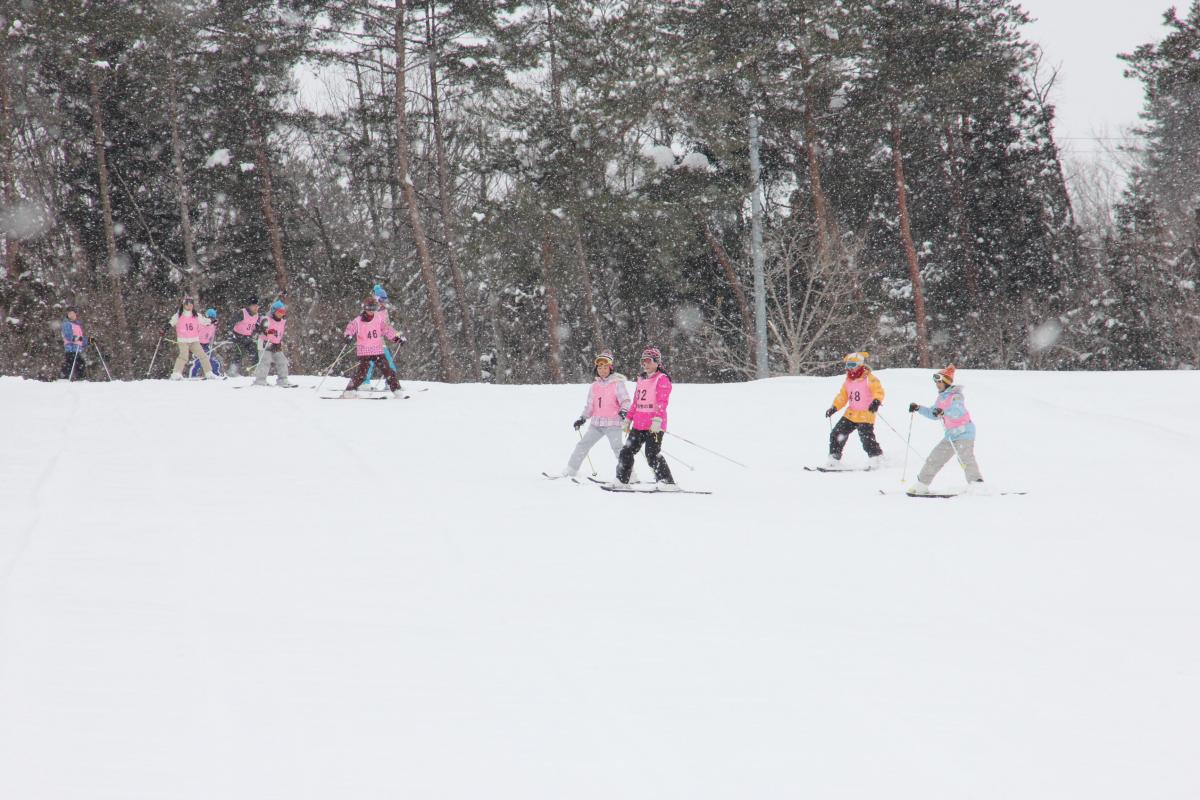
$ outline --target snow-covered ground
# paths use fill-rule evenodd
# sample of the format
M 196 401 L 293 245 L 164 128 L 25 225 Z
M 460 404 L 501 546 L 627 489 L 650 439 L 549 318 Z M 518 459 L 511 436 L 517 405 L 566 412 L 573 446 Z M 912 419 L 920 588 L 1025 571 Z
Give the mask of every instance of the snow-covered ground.
M 1030 494 L 923 501 L 877 491 L 900 491 L 909 400 L 928 403 L 935 394 L 927 370 L 881 371 L 888 396 L 878 434 L 892 467 L 879 473 L 805 473 L 823 457 L 836 378 L 781 379 L 738 385 L 675 385 L 670 429 L 749 465 L 745 470 L 667 436 L 679 482 L 714 495 L 623 496 L 538 475 L 566 462 L 584 387 L 436 385 L 404 402 L 321 402 L 310 389 L 233 391 L 234 382 L 48 384 L 0 378 L 0 797 L 12 800 L 506 798 L 560 800 L 631 798 L 996 798 L 1195 798 L 1200 796 L 1200 544 L 1195 506 L 1200 373 L 958 373 L 980 431 L 976 455 L 991 486 Z M 922 457 L 941 435 L 933 422 L 916 419 L 911 442 Z M 615 460 L 602 443 L 592 453 L 600 474 L 610 474 Z M 934 486 L 961 486 L 961 469 L 950 464 Z M 866 461 L 855 438 L 845 460 Z

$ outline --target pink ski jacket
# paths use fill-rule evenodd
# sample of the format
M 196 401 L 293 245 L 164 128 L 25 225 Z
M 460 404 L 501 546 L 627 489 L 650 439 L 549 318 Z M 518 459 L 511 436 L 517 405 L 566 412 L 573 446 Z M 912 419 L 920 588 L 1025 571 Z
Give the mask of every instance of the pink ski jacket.
M 660 370 L 648 376 L 644 374 L 638 378 L 632 402 L 632 409 L 629 415 L 633 428 L 637 430 L 649 430 L 653 417 L 661 418 L 663 431 L 667 430 L 667 410 L 672 384 L 668 376 Z
M 277 346 L 281 345 L 286 327 L 287 318 L 281 319 L 276 319 L 272 314 L 264 319 L 262 323 L 264 330 L 261 338 L 268 344 Z
M 630 396 L 626 387 L 624 377 L 612 372 L 606 379 L 596 378 L 590 387 L 586 404 L 580 416 L 590 420 L 592 426 L 599 428 L 620 426 L 623 422 L 620 411 L 628 413 L 630 406 Z
M 370 321 L 363 320 L 361 316 L 353 318 L 345 328 L 344 336 L 354 336 L 356 340 L 356 352 L 359 357 L 384 355 L 384 339 L 397 341 L 400 337 L 381 314 L 375 313 Z

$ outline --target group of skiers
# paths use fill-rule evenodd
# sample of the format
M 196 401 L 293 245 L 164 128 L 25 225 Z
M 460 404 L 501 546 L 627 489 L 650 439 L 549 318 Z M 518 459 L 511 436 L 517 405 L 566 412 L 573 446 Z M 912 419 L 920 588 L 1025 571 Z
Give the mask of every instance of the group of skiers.
M 582 413 L 572 424 L 577 432 L 587 425 L 560 476 L 575 477 L 592 446 L 606 438 L 618 461 L 615 479 L 622 484 L 630 483 L 635 457 L 642 447 L 660 490 L 674 490 L 674 479 L 662 450 L 672 384 L 662 365 L 662 353 L 652 345 L 641 352 L 640 370 L 632 396 L 626 386 L 627 377 L 615 372 L 614 354 L 607 349 L 594 356 L 594 376 Z M 886 395 L 881 382 L 866 363 L 870 353 L 857 351 L 843 357 L 844 380 L 825 416 L 831 418 L 844 408 L 845 413 L 831 429 L 825 470 L 837 470 L 848 438 L 857 431 L 871 469 L 881 467 L 883 451 L 875 436 L 874 423 Z M 951 457 L 957 457 L 972 489 L 984 483 L 974 453 L 975 426 L 965 406 L 962 388 L 954 384 L 955 368 L 952 364 L 933 375 L 938 394 L 932 406 L 910 403 L 908 411 L 943 424 L 944 436 L 925 461 L 909 494 L 929 494 L 931 481 Z M 386 291 L 378 283 L 363 302 L 360 313 L 348 322 L 343 332 L 348 348 L 354 347 L 358 363 L 343 395 L 352 398 L 378 367 L 392 393 L 400 390 L 395 364 L 384 341 L 405 344 L 407 340 L 390 325 Z M 289 363 L 283 348 L 288 308 L 278 299 L 261 316 L 258 298 L 250 298 L 232 332 L 235 351 L 243 360 L 254 360 L 254 386 L 265 386 L 271 369 L 276 370 L 276 386 L 294 387 L 288 376 Z M 194 298 L 185 297 L 164 331 L 164 337 L 174 330 L 178 352 L 170 378 L 181 380 L 189 357 L 194 358 L 190 374 L 208 379 L 221 377 L 220 363 L 213 353 L 218 314 L 212 307 L 197 315 Z M 62 323 L 64 354 L 62 377 L 70 381 L 85 378 L 87 340 L 77 307 L 70 306 Z
M 582 435 L 560 476 L 575 477 L 591 447 L 606 438 L 618 459 L 616 478 L 621 483 L 629 483 L 635 455 L 645 445 L 646 458 L 661 489 L 674 489 L 674 481 L 665 458 L 661 454 L 663 434 L 667 429 L 667 413 L 672 381 L 662 368 L 662 355 L 657 348 L 650 347 L 642 352 L 640 372 L 632 398 L 627 391 L 625 376 L 615 372 L 612 351 L 604 350 L 595 357 L 594 376 L 582 414 L 572 424 L 577 431 L 588 423 L 587 433 Z M 831 429 L 826 470 L 838 469 L 847 439 L 856 431 L 868 456 L 868 469 L 880 468 L 884 453 L 875 436 L 874 423 L 886 395 L 881 383 L 866 363 L 869 353 L 856 351 L 843 357 L 845 376 L 842 386 L 824 415 L 829 418 L 845 407 L 845 413 Z M 952 364 L 933 375 L 938 394 L 932 406 L 909 404 L 909 411 L 943 423 L 944 437 L 929 455 L 908 493 L 916 495 L 929 495 L 931 481 L 952 456 L 957 456 L 972 490 L 984 483 L 974 455 L 975 426 L 966 408 L 961 387 L 954 384 L 955 368 Z
M 962 388 L 954 384 L 956 367 L 952 364 L 932 375 L 938 394 L 932 406 L 923 406 L 914 402 L 909 404 L 908 411 L 942 423 L 944 430 L 943 438 L 929 455 L 908 494 L 930 495 L 929 484 L 951 457 L 956 456 L 966 475 L 969 490 L 977 490 L 984 482 L 974 455 L 975 426 L 965 406 Z M 882 384 L 866 364 L 869 353 L 857 352 L 844 356 L 845 379 L 841 388 L 825 415 L 831 417 L 844 407 L 847 411 L 830 432 L 826 469 L 837 469 L 848 437 L 856 430 L 868 457 L 869 469 L 881 466 L 883 451 L 875 437 L 874 428 L 876 413 L 886 397 Z

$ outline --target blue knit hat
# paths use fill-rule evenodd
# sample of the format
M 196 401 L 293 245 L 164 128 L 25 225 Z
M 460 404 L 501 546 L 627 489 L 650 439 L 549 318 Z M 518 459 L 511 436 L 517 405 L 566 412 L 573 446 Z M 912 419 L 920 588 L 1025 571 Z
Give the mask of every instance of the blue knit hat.
M 273 312 L 280 309 L 285 309 L 286 307 L 282 300 L 277 300 L 272 303 L 270 307 L 270 311 Z
M 219 313 L 213 308 L 208 308 L 205 312 L 205 316 L 210 319 L 216 319 Z
M 377 298 L 382 301 L 386 301 L 388 298 L 388 296 L 381 284 L 375 284 L 373 288 L 373 292 L 376 297 Z

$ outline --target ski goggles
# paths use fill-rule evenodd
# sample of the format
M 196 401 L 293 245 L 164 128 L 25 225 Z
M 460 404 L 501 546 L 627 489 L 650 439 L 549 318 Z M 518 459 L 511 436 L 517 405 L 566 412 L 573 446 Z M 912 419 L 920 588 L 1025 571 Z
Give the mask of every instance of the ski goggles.
M 932 376 L 934 381 L 935 382 L 950 385 L 950 381 L 941 373 L 936 373 Z
M 844 361 L 844 367 L 847 371 L 857 369 L 863 366 L 865 362 L 861 361 Z
M 606 366 L 613 367 L 613 361 L 606 357 L 597 357 L 594 362 L 595 367 Z

